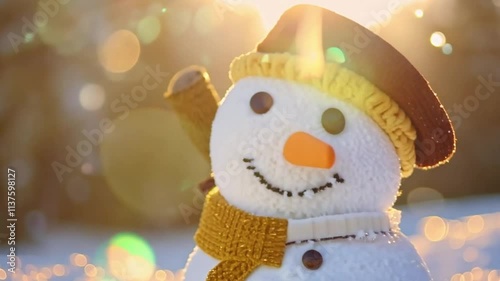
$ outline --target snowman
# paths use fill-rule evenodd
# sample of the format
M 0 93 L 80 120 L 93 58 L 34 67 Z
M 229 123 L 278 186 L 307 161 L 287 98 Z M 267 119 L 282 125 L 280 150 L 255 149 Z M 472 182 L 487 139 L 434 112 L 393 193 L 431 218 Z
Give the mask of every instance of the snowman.
M 342 280 L 394 281 L 399 280 L 425 281 L 432 280 L 425 264 L 413 246 L 399 229 L 400 212 L 392 207 L 398 195 L 401 179 L 410 175 L 415 167 L 426 169 L 446 162 L 455 151 L 455 137 L 449 118 L 428 83 L 408 61 L 389 44 L 368 30 L 352 21 L 328 10 L 310 5 L 298 5 L 286 11 L 273 29 L 254 51 L 236 58 L 229 68 L 233 84 L 218 107 L 219 101 L 204 69 L 192 67 L 180 72 L 171 82 L 167 99 L 179 114 L 186 129 L 201 151 L 209 155 L 216 186 L 208 192 L 195 239 L 196 245 L 183 272 L 185 281 Z

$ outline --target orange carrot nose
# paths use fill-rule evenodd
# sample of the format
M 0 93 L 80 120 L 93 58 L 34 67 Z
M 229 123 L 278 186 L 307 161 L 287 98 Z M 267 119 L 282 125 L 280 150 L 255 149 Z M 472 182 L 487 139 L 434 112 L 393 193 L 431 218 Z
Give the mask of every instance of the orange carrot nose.
M 283 154 L 286 160 L 292 164 L 302 166 L 321 168 L 330 168 L 334 164 L 335 158 L 335 153 L 332 147 L 326 143 L 304 132 L 296 132 L 290 136 L 285 144 L 283 151 Z

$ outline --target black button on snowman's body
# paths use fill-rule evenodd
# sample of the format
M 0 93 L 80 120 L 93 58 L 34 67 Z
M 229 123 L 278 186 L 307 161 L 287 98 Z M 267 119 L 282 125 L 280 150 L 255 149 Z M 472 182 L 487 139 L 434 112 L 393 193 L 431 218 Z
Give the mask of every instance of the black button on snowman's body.
M 323 262 L 323 258 L 321 254 L 318 251 L 314 250 L 308 250 L 303 254 L 302 258 L 302 262 L 305 267 L 310 270 L 316 270 L 320 268 Z

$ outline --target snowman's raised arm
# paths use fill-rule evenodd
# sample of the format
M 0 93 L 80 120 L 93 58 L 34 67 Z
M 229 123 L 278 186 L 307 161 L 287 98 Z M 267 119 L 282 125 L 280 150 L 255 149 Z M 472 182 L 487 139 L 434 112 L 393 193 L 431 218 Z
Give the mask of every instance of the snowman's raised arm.
M 186 132 L 193 143 L 206 159 L 209 160 L 209 143 L 211 127 L 218 105 L 220 99 L 215 89 L 211 83 L 208 73 L 203 67 L 197 66 L 190 66 L 176 73 L 170 82 L 165 97 L 167 102 L 176 113 L 180 120 L 183 128 Z

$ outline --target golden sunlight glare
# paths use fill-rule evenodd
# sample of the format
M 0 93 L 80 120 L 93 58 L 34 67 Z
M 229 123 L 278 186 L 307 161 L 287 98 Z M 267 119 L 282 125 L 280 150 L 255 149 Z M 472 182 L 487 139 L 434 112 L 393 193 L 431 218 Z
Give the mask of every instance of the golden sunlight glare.
M 396 4 L 390 3 L 395 1 L 380 0 L 366 1 L 361 0 L 343 1 L 319 0 L 275 0 L 271 1 L 265 0 L 218 0 L 228 6 L 234 6 L 247 4 L 256 8 L 259 12 L 261 16 L 264 28 L 268 31 L 273 27 L 283 12 L 293 6 L 300 4 L 310 4 L 326 8 L 336 12 L 353 20 L 366 27 L 377 25 L 377 27 L 381 25 L 385 26 L 390 21 L 392 17 L 400 12 L 405 5 L 415 2 L 415 0 L 398 1 Z M 416 17 L 423 16 L 423 11 L 416 13 Z
M 322 32 L 321 28 L 322 14 L 315 10 L 310 10 L 302 23 L 299 27 L 297 33 L 297 50 L 302 59 L 300 62 L 301 64 L 302 75 L 315 77 L 316 76 L 321 75 L 324 69 L 324 57 L 322 47 Z
M 255 7 L 258 9 L 261 16 L 263 25 L 266 30 L 270 30 L 275 25 L 277 21 L 284 11 L 291 7 L 296 1 L 279 0 L 271 1 L 258 0 L 254 2 Z

